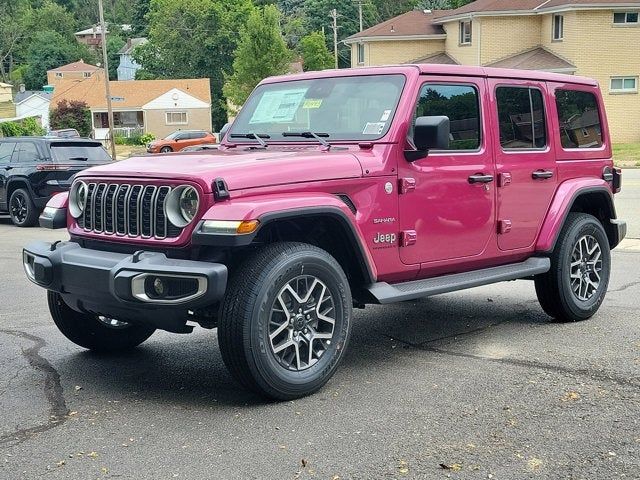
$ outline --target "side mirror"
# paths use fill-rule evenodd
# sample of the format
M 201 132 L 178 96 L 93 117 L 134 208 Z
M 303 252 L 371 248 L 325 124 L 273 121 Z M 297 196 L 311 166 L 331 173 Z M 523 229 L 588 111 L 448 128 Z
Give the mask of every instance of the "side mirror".
M 218 143 L 221 143 L 223 140 L 225 135 L 229 129 L 232 123 L 228 122 L 223 125 L 223 126 L 220 130 L 218 136 Z
M 429 150 L 445 150 L 449 148 L 450 125 L 449 117 L 443 116 L 422 116 L 416 118 L 414 130 L 414 143 L 416 147 L 416 151 L 410 150 L 405 151 L 405 157 L 410 161 L 414 161 L 427 156 Z

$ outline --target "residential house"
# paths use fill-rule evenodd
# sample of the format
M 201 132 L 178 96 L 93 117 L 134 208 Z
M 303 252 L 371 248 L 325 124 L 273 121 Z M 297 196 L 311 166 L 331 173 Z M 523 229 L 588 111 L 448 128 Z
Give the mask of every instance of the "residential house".
M 211 130 L 211 100 L 209 78 L 201 79 L 151 80 L 110 81 L 109 85 L 114 116 L 114 128 L 121 134 L 127 136 L 133 133 L 152 133 L 159 139 L 176 130 L 197 129 Z M 70 101 L 76 100 L 86 102 L 91 110 L 92 125 L 95 138 L 102 140 L 107 138 L 109 127 L 104 79 L 96 76 L 81 80 L 64 80 L 55 86 L 52 101 L 53 107 L 63 100 Z
M 0 118 L 12 118 L 16 116 L 15 107 L 13 100 L 12 85 L 10 84 L 0 82 Z
M 90 78 L 97 75 L 98 76 L 104 75 L 104 69 L 84 62 L 81 58 L 79 61 L 64 65 L 47 71 L 47 80 L 49 85 L 53 85 L 63 80 L 82 80 Z
M 102 30 L 100 25 L 93 25 L 92 27 L 79 31 L 74 34 L 78 42 L 86 45 L 96 51 L 100 49 L 102 45 Z M 127 32 L 131 30 L 131 25 L 120 25 L 121 32 Z M 105 36 L 108 37 L 109 33 L 108 25 L 105 30 Z
M 638 91 L 640 68 L 640 0 L 477 0 L 460 8 L 451 10 L 408 12 L 349 37 L 344 42 L 351 46 L 352 66 L 368 66 L 392 63 L 445 63 L 539 70 L 581 75 L 596 79 L 601 85 L 613 139 L 617 142 L 640 142 L 640 95 Z
M 25 90 L 22 84 L 19 91 L 16 95 L 14 101 L 16 108 L 16 116 L 20 118 L 34 117 L 38 118 L 42 127 L 47 130 L 49 129 L 49 118 L 50 104 L 52 93 L 43 91 L 33 91 Z
M 148 42 L 148 39 L 140 37 L 142 38 L 131 38 L 127 40 L 127 42 L 119 52 L 120 60 L 117 70 L 117 78 L 119 81 L 130 80 L 134 80 L 136 72 L 142 67 L 133 60 L 133 52 L 135 48 Z

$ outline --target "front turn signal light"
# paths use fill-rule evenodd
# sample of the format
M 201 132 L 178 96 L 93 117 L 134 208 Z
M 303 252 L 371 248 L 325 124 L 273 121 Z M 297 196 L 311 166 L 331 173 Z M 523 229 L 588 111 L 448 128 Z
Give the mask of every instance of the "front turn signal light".
M 257 220 L 240 221 L 218 220 L 205 220 L 200 230 L 204 233 L 211 234 L 234 235 L 250 234 L 256 231 L 259 225 L 259 221 Z
M 259 221 L 257 220 L 251 220 L 249 221 L 245 221 L 241 222 L 237 229 L 236 233 L 239 234 L 248 234 L 253 233 L 257 229 L 259 225 Z

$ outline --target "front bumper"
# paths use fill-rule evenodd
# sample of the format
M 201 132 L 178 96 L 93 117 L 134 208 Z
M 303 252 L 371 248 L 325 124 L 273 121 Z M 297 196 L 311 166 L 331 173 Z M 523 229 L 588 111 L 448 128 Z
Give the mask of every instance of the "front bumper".
M 27 277 L 39 286 L 61 294 L 68 305 L 78 311 L 103 315 L 125 321 L 146 323 L 165 330 L 178 331 L 184 326 L 190 311 L 215 305 L 223 298 L 227 281 L 227 268 L 224 264 L 173 259 L 168 258 L 164 253 L 139 251 L 132 255 L 84 248 L 74 242 L 32 242 L 23 249 L 23 261 Z M 169 285 L 174 281 L 180 296 L 160 297 L 149 294 L 148 290 L 157 277 Z

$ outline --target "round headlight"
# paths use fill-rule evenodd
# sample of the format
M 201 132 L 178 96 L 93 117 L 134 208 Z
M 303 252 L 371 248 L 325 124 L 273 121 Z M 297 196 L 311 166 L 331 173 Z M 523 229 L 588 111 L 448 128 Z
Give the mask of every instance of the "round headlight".
M 172 190 L 166 200 L 165 206 L 167 218 L 175 227 L 183 228 L 189 224 L 195 217 L 198 211 L 199 205 L 199 196 L 197 190 L 193 187 L 186 185 L 182 185 Z
M 83 181 L 79 181 L 74 183 L 70 191 L 69 198 L 69 210 L 71 214 L 74 218 L 80 217 L 84 211 L 86 204 L 88 193 L 88 187 Z

